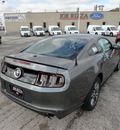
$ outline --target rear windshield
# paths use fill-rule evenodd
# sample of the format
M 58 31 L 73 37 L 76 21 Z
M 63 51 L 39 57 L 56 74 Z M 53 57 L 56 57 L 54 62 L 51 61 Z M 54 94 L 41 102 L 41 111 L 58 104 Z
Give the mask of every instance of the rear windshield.
M 29 31 L 29 29 L 27 28 L 21 28 L 21 31 Z
M 36 54 L 43 55 L 48 55 L 50 56 L 63 58 L 74 59 L 77 54 L 81 51 L 88 42 L 88 40 L 87 39 L 83 39 L 67 38 L 64 37 L 60 38 L 49 38 L 45 40 L 39 42 L 30 47 L 24 51 L 24 52 Z

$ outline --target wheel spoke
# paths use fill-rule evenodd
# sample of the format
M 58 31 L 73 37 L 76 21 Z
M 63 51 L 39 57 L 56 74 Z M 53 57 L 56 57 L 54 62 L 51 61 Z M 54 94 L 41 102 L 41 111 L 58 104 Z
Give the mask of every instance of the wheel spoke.
M 98 82 L 96 83 L 95 83 L 92 94 L 91 95 L 91 105 L 94 106 L 96 105 L 99 95 L 99 90 L 100 86 Z

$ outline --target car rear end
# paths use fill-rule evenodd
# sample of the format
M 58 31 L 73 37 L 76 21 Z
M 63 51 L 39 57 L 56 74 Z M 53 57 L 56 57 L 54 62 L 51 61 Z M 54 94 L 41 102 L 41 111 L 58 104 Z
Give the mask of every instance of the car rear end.
M 34 63 L 27 61 L 7 57 L 6 56 L 2 63 L 1 70 L 1 91 L 14 101 L 26 107 L 41 113 L 51 114 L 55 115 L 59 118 L 60 118 L 64 117 L 68 112 L 69 114 L 69 108 L 70 110 L 72 99 L 70 102 L 70 89 L 68 89 L 70 85 L 70 79 L 69 74 L 67 70 L 63 68 L 48 66 L 36 63 Z

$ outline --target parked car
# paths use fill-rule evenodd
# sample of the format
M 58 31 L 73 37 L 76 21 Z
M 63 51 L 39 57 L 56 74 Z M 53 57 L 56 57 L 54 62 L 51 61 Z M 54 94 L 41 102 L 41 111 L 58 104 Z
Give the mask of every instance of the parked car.
M 33 35 L 38 36 L 45 36 L 45 32 L 42 27 L 43 26 L 33 26 Z
M 21 26 L 20 29 L 20 35 L 21 37 L 28 36 L 30 37 L 31 36 L 30 31 L 28 27 L 29 26 Z
M 115 43 L 119 45 L 120 47 L 120 32 L 119 32 L 116 37 Z
M 79 34 L 79 32 L 77 28 L 75 27 L 77 26 L 70 25 L 66 25 L 64 29 L 64 33 L 67 34 Z
M 1 91 L 7 96 L 14 101 L 26 107 L 36 111 L 44 113 L 49 116 L 51 115 L 56 115 L 59 119 L 62 118 L 68 114 L 82 106 L 83 109 L 90 111 L 94 109 L 97 103 L 99 97 L 100 91 L 102 85 L 108 78 L 114 70 L 120 70 L 120 47 L 116 45 L 113 46 L 109 40 L 102 36 L 92 35 L 62 35 L 60 36 L 55 36 L 41 41 L 27 48 L 20 53 L 6 56 L 3 58 L 1 66 Z
M 2 42 L 2 37 L 0 35 L 0 45 Z
M 105 31 L 105 35 L 114 36 L 116 36 L 119 31 L 118 30 L 114 25 L 102 25 L 102 27 Z
M 100 25 L 89 25 L 87 29 L 87 33 L 89 34 L 98 35 L 105 35 L 105 31 L 103 29 Z
M 51 34 L 52 36 L 55 35 L 61 35 L 62 33 L 62 32 L 58 26 L 49 26 L 48 31 L 50 36 Z

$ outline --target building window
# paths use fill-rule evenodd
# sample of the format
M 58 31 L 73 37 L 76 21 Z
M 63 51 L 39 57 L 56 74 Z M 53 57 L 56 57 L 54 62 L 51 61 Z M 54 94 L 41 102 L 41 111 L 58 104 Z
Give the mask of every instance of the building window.
M 46 22 L 43 22 L 43 27 L 46 28 Z
M 107 23 L 105 22 L 104 21 L 102 25 L 105 25 Z
M 90 24 L 90 22 L 87 22 L 87 29 Z
M 30 23 L 30 29 L 34 28 L 33 27 L 33 25 L 31 21 Z
M 75 24 L 75 22 L 72 22 L 73 27 Z
M 60 27 L 60 22 L 57 22 L 57 26 Z

